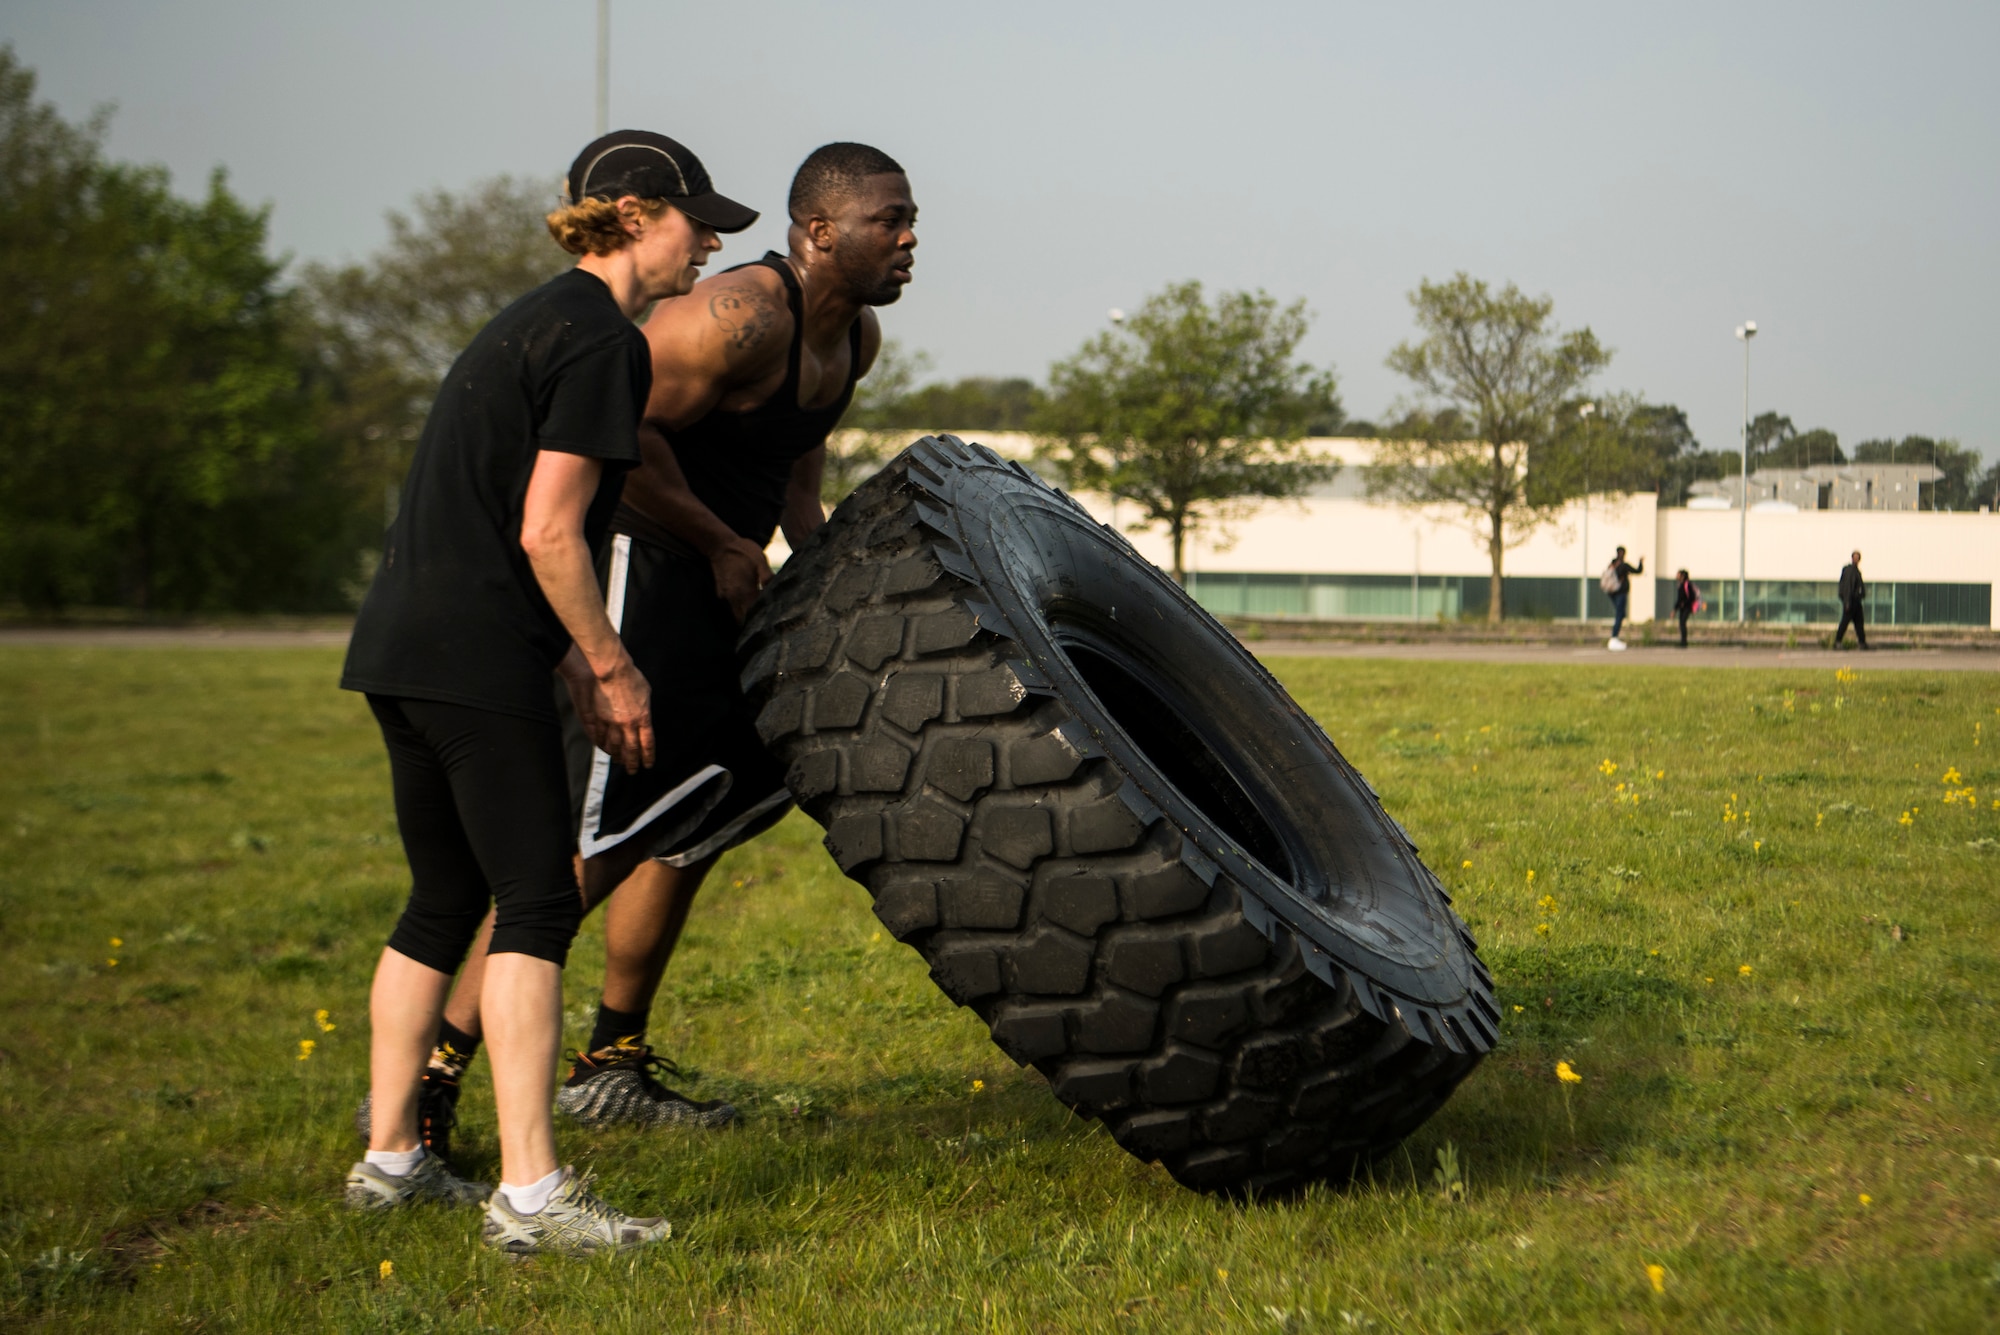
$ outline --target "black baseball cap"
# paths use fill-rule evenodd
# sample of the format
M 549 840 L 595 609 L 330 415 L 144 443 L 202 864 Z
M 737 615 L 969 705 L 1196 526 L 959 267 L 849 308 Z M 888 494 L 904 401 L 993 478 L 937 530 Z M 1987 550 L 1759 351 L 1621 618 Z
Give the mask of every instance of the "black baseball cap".
M 566 180 L 571 203 L 586 198 L 614 199 L 629 195 L 645 198 L 665 198 L 688 216 L 723 233 L 741 232 L 757 221 L 759 213 L 716 192 L 699 158 L 682 144 L 661 134 L 623 129 L 603 136 L 586 146 L 573 163 Z

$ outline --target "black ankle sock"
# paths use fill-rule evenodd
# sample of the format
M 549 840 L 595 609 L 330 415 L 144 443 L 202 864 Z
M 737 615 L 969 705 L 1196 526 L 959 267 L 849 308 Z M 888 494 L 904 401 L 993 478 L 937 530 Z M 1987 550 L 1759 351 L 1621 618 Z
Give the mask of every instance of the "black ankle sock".
M 449 1057 L 451 1063 L 460 1073 L 468 1066 L 480 1046 L 481 1039 L 467 1034 L 453 1026 L 447 1019 L 441 1022 L 436 1042 L 438 1050 Z
M 624 1012 L 611 1009 L 600 1002 L 588 1049 L 593 1052 L 614 1044 L 623 1039 L 643 1040 L 649 1016 L 646 1012 Z

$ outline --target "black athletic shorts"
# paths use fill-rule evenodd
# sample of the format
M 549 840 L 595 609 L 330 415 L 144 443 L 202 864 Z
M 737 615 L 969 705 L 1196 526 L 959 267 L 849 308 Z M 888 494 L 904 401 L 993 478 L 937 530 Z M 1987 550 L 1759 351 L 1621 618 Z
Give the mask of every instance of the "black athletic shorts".
M 616 534 L 606 547 L 599 571 L 611 621 L 650 686 L 657 756 L 655 765 L 631 775 L 586 740 L 563 687 L 558 683 L 579 833 L 578 845 L 584 857 L 593 857 L 632 839 L 642 840 L 646 856 L 683 867 L 741 844 L 779 822 L 791 805 L 782 768 L 762 745 L 739 685 L 735 648 L 738 626 L 728 604 L 716 595 L 710 563 L 627 534 Z
M 387 944 L 395 951 L 445 975 L 458 970 L 490 905 L 497 911 L 489 953 L 524 953 L 562 965 L 583 915 L 572 863 L 561 736 L 555 723 L 451 703 L 368 695 L 388 748 L 396 818 L 412 875 L 410 899 Z

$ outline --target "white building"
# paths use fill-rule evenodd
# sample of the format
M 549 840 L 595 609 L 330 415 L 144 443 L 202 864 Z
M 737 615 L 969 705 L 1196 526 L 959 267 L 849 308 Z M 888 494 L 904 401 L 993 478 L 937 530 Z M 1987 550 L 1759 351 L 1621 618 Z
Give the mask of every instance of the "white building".
M 1217 614 L 1371 618 L 1461 616 L 1485 613 L 1490 565 L 1483 531 L 1461 511 L 1439 507 L 1416 508 L 1368 499 L 1361 469 L 1372 460 L 1373 441 L 1330 437 L 1307 442 L 1311 449 L 1344 465 L 1332 481 L 1298 502 L 1269 502 L 1225 531 L 1198 534 L 1186 549 L 1190 593 Z M 1748 518 L 1748 602 L 1752 619 L 1787 624 L 1837 621 L 1836 581 L 1852 550 L 1862 550 L 1871 624 L 1958 624 L 1999 629 L 2000 515 L 1883 509 L 1760 508 L 1754 504 Z M 1701 619 L 1736 619 L 1739 514 L 1735 509 L 1660 508 L 1651 494 L 1592 497 L 1572 504 L 1506 551 L 1504 595 L 1509 617 L 1575 618 L 1586 594 L 1593 619 L 1611 616 L 1597 578 L 1621 544 L 1646 572 L 1633 582 L 1630 615 L 1636 620 L 1671 619 L 1675 570 L 1688 568 L 1709 606 Z M 1131 530 L 1135 507 L 1081 496 L 1095 515 L 1125 532 L 1144 556 L 1165 567 L 1171 561 L 1163 533 Z M 1032 444 L 1023 434 L 959 432 L 1012 457 L 1025 457 Z

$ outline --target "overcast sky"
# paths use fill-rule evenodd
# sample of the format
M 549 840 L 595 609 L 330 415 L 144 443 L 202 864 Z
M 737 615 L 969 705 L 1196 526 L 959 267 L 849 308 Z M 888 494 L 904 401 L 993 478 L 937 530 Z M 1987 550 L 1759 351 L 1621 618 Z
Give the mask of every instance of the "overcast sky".
M 1751 403 L 1856 440 L 1911 433 L 1947 436 L 2000 456 L 2000 263 L 2000 3 L 1619 5 L 1043 4 L 614 3 L 611 120 L 678 136 L 702 155 L 721 188 L 768 213 L 723 256 L 743 260 L 782 243 L 781 212 L 790 171 L 810 148 L 837 137 L 875 143 L 909 168 L 922 210 L 916 282 L 885 324 L 945 374 L 1043 374 L 1119 307 L 1179 278 L 1306 299 L 1318 316 L 1305 353 L 1337 369 L 1350 415 L 1380 415 L 1401 390 L 1382 358 L 1411 328 L 1406 292 L 1459 269 L 1554 297 L 1559 322 L 1588 325 L 1617 352 L 1602 385 L 1685 406 L 1705 447 L 1735 447 L 1743 360 L 1732 327 L 1755 317 Z M 361 257 L 384 238 L 383 213 L 423 189 L 510 171 L 557 181 L 592 130 L 595 0 L 290 3 L 6 0 L 0 30 L 67 115 L 115 102 L 114 155 L 165 164 L 188 193 L 221 164 L 240 193 L 271 204 L 274 245 L 298 258 Z

